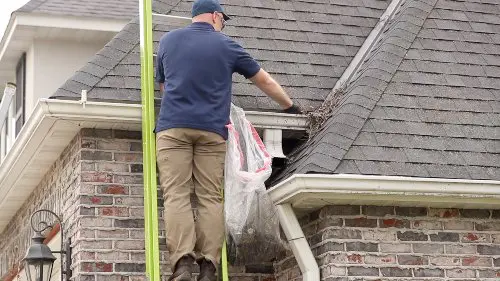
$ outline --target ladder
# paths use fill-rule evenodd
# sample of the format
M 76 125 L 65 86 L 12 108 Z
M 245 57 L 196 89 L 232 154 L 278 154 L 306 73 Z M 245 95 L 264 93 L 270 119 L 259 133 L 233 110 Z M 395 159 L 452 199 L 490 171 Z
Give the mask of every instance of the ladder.
M 158 221 L 157 190 L 156 158 L 155 137 L 153 132 L 155 125 L 154 98 L 154 78 L 153 59 L 154 55 L 153 44 L 153 16 L 158 23 L 166 23 L 171 25 L 180 26 L 190 24 L 192 19 L 183 17 L 155 14 L 152 13 L 152 0 L 139 0 L 141 65 L 142 126 L 144 191 L 145 238 L 146 260 L 146 276 L 149 281 L 160 281 L 161 277 L 159 265 L 160 261 Z M 226 243 L 224 242 L 222 253 L 222 280 L 228 281 L 227 264 Z

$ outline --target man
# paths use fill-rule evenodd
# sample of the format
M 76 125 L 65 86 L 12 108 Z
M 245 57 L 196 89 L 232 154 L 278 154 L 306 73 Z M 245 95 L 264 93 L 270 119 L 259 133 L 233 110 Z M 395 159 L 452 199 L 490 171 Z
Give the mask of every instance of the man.
M 243 75 L 274 100 L 288 113 L 300 113 L 300 108 L 296 106 L 278 83 L 237 43 L 221 32 L 229 18 L 225 13 L 218 0 L 195 0 L 192 9 L 192 24 L 185 28 L 172 31 L 162 37 L 158 51 L 156 79 L 164 93 L 158 120 L 156 125 L 157 157 L 160 183 L 164 196 L 166 236 L 173 272 L 170 280 L 183 281 L 191 280 L 192 266 L 195 260 L 200 266 L 199 281 L 209 281 L 216 280 L 216 269 L 219 261 L 225 230 L 222 193 L 224 164 L 226 149 L 227 130 L 225 126 L 229 121 L 233 71 Z M 198 220 L 194 220 L 190 202 L 190 193 L 192 184 L 198 199 Z

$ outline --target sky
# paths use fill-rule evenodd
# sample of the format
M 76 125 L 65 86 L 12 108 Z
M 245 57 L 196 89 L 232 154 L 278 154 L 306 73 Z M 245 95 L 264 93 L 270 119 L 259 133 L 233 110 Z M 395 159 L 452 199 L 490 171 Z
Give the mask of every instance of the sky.
M 11 13 L 15 10 L 19 8 L 23 5 L 29 1 L 30 0 L 0 0 L 0 35 L 3 35 L 7 26 L 9 22 Z

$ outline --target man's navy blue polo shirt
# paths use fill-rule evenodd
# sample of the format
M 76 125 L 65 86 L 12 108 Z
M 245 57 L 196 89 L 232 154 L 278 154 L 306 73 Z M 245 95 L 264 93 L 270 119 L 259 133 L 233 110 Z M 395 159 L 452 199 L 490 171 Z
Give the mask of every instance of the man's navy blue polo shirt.
M 155 133 L 172 128 L 184 128 L 199 129 L 214 132 L 227 139 L 227 128 L 225 127 L 229 122 L 232 87 L 232 74 L 236 72 L 248 78 L 254 76 L 260 69 L 259 64 L 237 43 L 222 33 L 218 32 L 208 23 L 193 23 L 187 27 L 169 32 L 161 38 L 157 59 L 156 81 L 165 85 L 160 112 L 156 126 Z

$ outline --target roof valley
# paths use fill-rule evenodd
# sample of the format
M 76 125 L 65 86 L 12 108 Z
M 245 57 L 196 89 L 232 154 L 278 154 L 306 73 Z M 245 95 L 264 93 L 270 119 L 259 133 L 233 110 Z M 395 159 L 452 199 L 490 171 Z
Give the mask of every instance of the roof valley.
M 398 70 L 403 62 L 405 57 L 420 31 L 421 31 L 424 23 L 427 19 L 437 4 L 439 0 L 424 0 L 420 2 L 422 2 L 432 6 L 428 11 L 420 10 L 426 12 L 425 17 L 421 17 L 421 21 L 419 24 L 415 24 L 416 28 L 418 25 L 418 31 L 414 32 L 406 30 L 408 34 L 412 34 L 413 39 L 406 41 L 407 45 L 403 47 L 405 48 L 404 54 L 400 55 L 394 54 L 393 58 L 398 58 L 399 60 L 396 66 L 394 63 L 396 61 L 388 60 L 381 60 L 384 62 L 390 64 L 388 73 L 390 73 L 390 77 L 384 84 L 383 90 L 380 91 L 377 97 L 375 102 L 371 108 L 370 112 L 374 110 L 375 105 L 379 102 L 384 92 L 393 79 L 397 70 Z M 355 77 L 350 84 L 354 84 L 358 78 L 359 78 L 364 74 L 360 73 L 358 74 L 362 68 L 361 66 L 353 77 Z M 403 12 L 400 10 L 406 9 L 417 8 L 410 5 L 408 7 L 404 7 L 405 2 L 403 5 L 399 7 L 397 13 Z M 361 128 L 365 125 L 369 118 L 366 116 L 365 122 L 364 122 L 353 141 L 358 138 L 358 137 L 361 132 Z M 366 57 L 370 58 L 373 54 L 370 54 Z M 411 16 L 415 15 L 415 13 L 409 13 Z M 381 43 L 379 47 L 382 48 L 383 43 Z M 378 48 L 373 48 L 372 52 L 377 49 Z M 382 71 L 386 71 L 386 69 L 381 69 Z M 396 38 L 399 36 L 395 35 L 394 37 Z M 387 28 L 384 32 L 389 29 L 391 28 Z M 396 28 L 397 24 L 395 24 L 395 30 Z M 403 40 L 403 37 L 399 38 Z
M 290 164 L 276 180 L 292 173 L 333 173 L 338 166 L 361 131 L 378 101 L 399 67 L 425 21 L 430 14 L 438 0 L 407 0 L 400 8 L 394 17 L 387 25 L 374 47 L 345 89 L 344 97 L 337 107 L 333 111 L 331 116 L 324 124 L 321 130 L 308 141 L 302 148 L 297 150 L 295 155 L 291 155 Z M 339 94 L 335 90 L 331 95 Z M 318 166 L 320 162 L 324 166 Z

